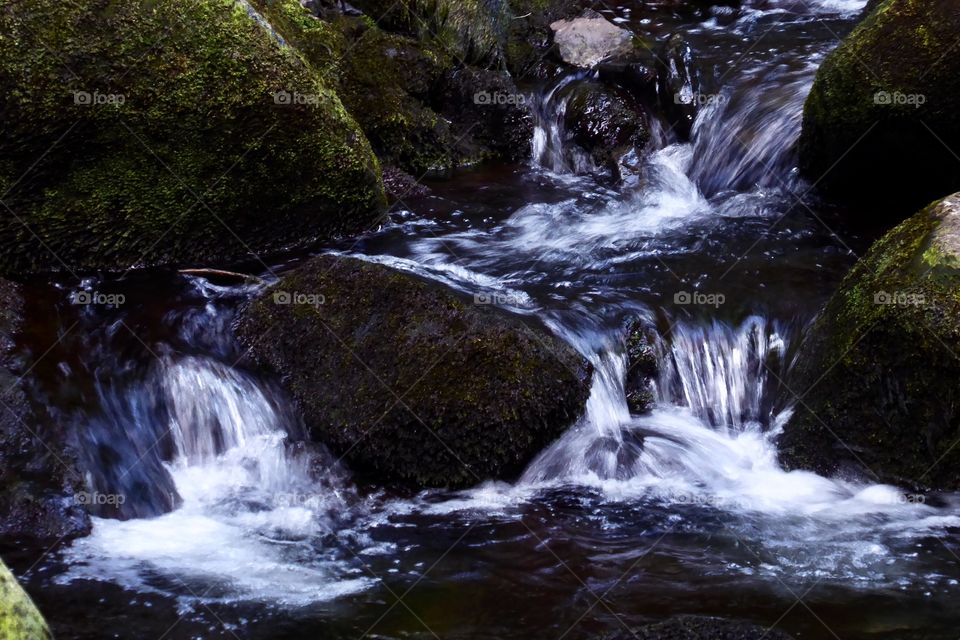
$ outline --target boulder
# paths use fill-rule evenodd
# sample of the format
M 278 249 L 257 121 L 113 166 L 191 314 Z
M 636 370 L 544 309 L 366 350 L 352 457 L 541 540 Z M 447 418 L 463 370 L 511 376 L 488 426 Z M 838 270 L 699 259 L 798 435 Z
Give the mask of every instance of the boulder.
M 506 0 L 356 0 L 352 4 L 361 10 L 381 28 L 388 31 L 408 34 L 423 42 L 434 40 L 442 42 L 445 50 L 460 63 L 487 68 L 497 68 L 503 65 L 508 28 L 511 18 L 511 4 Z
M 21 329 L 24 302 L 18 285 L 0 279 L 0 399 L 3 405 L 0 414 L 0 538 L 6 542 L 27 541 L 45 545 L 87 534 L 90 529 L 90 519 L 78 497 L 85 487 L 76 459 L 66 441 L 63 433 L 38 421 L 28 396 L 31 367 L 16 353 L 14 337 Z
M 571 83 L 564 116 L 564 127 L 576 145 L 588 153 L 596 165 L 609 168 L 618 175 L 618 160 L 626 153 L 632 150 L 641 151 L 649 140 L 650 133 L 644 110 L 626 92 L 595 82 Z
M 959 489 L 960 479 L 960 395 L 956 382 L 960 377 L 960 217 L 960 194 L 954 194 L 925 208 L 883 236 L 854 267 L 804 338 L 791 387 L 803 397 L 780 439 L 781 459 L 788 468 L 802 468 L 825 474 L 844 473 L 920 488 Z
M 591 68 L 606 59 L 630 53 L 634 49 L 633 34 L 628 30 L 618 27 L 592 9 L 587 9 L 578 18 L 556 21 L 550 25 L 559 56 L 566 63 L 577 67 Z
M 302 412 L 312 436 L 346 459 L 354 470 L 378 480 L 414 487 L 465 487 L 487 479 L 515 478 L 535 455 L 574 422 L 585 408 L 591 372 L 588 363 L 567 345 L 486 304 L 486 297 L 469 302 L 434 284 L 384 266 L 350 258 L 323 255 L 300 267 L 249 305 L 238 322 L 237 333 L 258 362 L 278 373 Z
M 931 200 L 960 189 L 960 176 L 956 154 L 960 146 L 960 58 L 951 51 L 960 28 L 960 6 L 952 0 L 887 0 L 879 4 L 823 62 L 805 104 L 799 148 L 801 170 L 826 196 L 855 203 L 860 216 L 903 219 L 902 212 L 914 210 Z
M 478 58 L 500 59 L 500 43 L 482 38 L 475 42 L 468 29 L 482 30 L 498 20 L 475 2 L 476 26 L 453 28 L 448 21 L 461 22 L 459 16 L 470 3 L 431 8 L 414 2 L 389 3 L 393 9 L 378 2 L 361 3 L 367 13 L 377 19 L 341 17 L 329 22 L 312 18 L 295 0 L 253 0 L 285 40 L 293 44 L 315 68 L 326 70 L 348 112 L 354 116 L 383 166 L 393 166 L 419 179 L 428 174 L 445 174 L 455 168 L 493 159 L 514 161 L 528 157 L 533 126 L 528 101 L 520 93 L 507 72 L 495 65 L 490 69 L 465 63 L 475 58 L 456 46 L 457 37 L 464 37 L 463 46 L 475 52 L 478 47 L 493 47 Z
M 49 270 L 125 269 L 131 266 L 229 262 L 369 227 L 377 220 L 385 203 L 378 164 L 364 136 L 320 74 L 281 39 L 268 23 L 245 3 L 210 0 L 63 3 L 56 0 L 14 0 L 0 14 L 0 110 L 5 124 L 0 135 L 0 190 L 7 205 L 0 216 L 0 234 L 5 250 L 0 258 L 0 272 L 23 273 Z
M 52 635 L 43 617 L 29 596 L 22 588 L 8 568 L 0 561 L 0 636 L 5 640 L 50 640 Z
M 657 90 L 661 109 L 668 122 L 669 128 L 682 139 L 689 139 L 694 121 L 696 117 L 701 88 L 699 74 L 694 62 L 690 46 L 680 34 L 675 34 L 664 43 L 657 58 Z
M 655 400 L 653 385 L 659 373 L 659 365 L 653 343 L 652 332 L 642 321 L 634 321 L 628 326 L 626 338 L 627 370 L 625 382 L 625 390 L 628 408 L 632 414 L 643 414 L 648 413 L 652 410 Z

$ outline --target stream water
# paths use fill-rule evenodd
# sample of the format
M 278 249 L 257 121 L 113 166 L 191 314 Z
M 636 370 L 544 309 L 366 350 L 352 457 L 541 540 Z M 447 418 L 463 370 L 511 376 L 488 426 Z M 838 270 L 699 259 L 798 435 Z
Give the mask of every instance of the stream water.
M 195 277 L 135 273 L 120 281 L 87 280 L 82 288 L 125 295 L 123 306 L 71 305 L 75 282 L 32 284 L 24 349 L 39 354 L 58 341 L 35 371 L 51 414 L 75 428 L 96 503 L 93 535 L 51 550 L 20 550 L 10 557 L 62 640 L 97 638 L 598 638 L 677 614 L 715 615 L 773 625 L 800 638 L 955 638 L 960 598 L 960 496 L 914 496 L 864 479 L 833 479 L 779 468 L 773 439 L 796 408 L 794 392 L 784 383 L 802 332 L 871 238 L 846 231 L 837 212 L 811 199 L 793 167 L 802 104 L 819 60 L 851 26 L 863 3 L 857 0 L 769 0 L 695 21 L 664 6 L 622 3 L 606 11 L 609 18 L 653 37 L 684 30 L 712 100 L 697 116 L 691 142 L 678 142 L 665 130 L 623 188 L 608 187 L 566 146 L 551 85 L 541 89 L 534 164 L 460 172 L 453 180 L 430 181 L 433 195 L 397 209 L 382 230 L 326 248 L 416 273 L 536 319 L 592 360 L 597 368 L 585 418 L 541 453 L 515 483 L 487 483 L 467 491 L 400 495 L 358 483 L 322 445 L 309 444 L 292 405 L 274 381 L 242 368 L 230 325 L 237 308 L 261 287 L 223 286 Z M 661 368 L 652 415 L 630 416 L 624 395 L 626 321 L 639 318 L 655 333 Z M 296 263 L 263 265 L 267 282 Z

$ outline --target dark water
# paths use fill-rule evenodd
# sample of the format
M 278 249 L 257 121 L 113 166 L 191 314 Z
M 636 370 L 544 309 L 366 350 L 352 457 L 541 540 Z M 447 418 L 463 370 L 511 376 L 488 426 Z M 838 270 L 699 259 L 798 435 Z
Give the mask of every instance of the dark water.
M 782 2 L 694 15 L 624 3 L 608 15 L 656 38 L 684 30 L 700 69 L 702 91 L 715 97 L 698 118 L 691 143 L 678 143 L 667 130 L 621 189 L 593 175 L 558 173 L 537 165 L 488 167 L 431 184 L 431 196 L 397 206 L 388 225 L 375 233 L 326 248 L 416 272 L 540 322 L 592 359 L 598 370 L 586 416 L 513 483 L 487 483 L 469 491 L 397 495 L 357 483 L 323 446 L 303 443 L 303 427 L 276 383 L 247 368 L 229 329 L 237 308 L 264 285 L 229 286 L 175 274 L 134 274 L 123 280 L 32 284 L 23 349 L 38 357 L 36 395 L 75 435 L 92 493 L 124 498 L 95 505 L 94 535 L 53 549 L 16 548 L 5 554 L 62 639 L 117 638 L 597 638 L 684 613 L 746 619 L 806 638 L 953 638 L 958 621 L 960 501 L 952 495 L 918 499 L 888 487 L 780 470 L 772 439 L 794 409 L 794 394 L 785 381 L 803 330 L 872 236 L 843 227 L 842 213 L 814 200 L 793 169 L 800 110 L 818 61 L 852 25 L 859 2 Z M 657 409 L 647 417 L 630 416 L 624 398 L 623 323 L 639 316 L 661 337 Z M 546 86 L 536 152 L 548 168 L 571 150 L 551 124 L 558 105 Z M 71 305 L 76 288 L 126 296 L 116 307 Z M 267 284 L 297 262 L 259 268 Z

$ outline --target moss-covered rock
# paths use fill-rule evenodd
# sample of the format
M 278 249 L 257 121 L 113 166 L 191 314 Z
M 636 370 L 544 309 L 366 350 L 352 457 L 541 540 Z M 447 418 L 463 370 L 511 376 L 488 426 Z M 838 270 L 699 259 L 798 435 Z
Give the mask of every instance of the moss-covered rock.
M 548 59 L 553 51 L 553 31 L 550 25 L 559 20 L 572 19 L 581 13 L 584 8 L 593 4 L 582 0 L 509 0 L 512 16 L 508 30 L 506 50 L 506 59 L 508 68 L 515 78 L 545 78 L 554 67 L 552 61 Z
M 63 433 L 55 432 L 39 422 L 28 397 L 29 373 L 33 367 L 16 354 L 15 338 L 23 322 L 24 302 L 19 285 L 0 279 L 0 401 L 3 409 L 0 413 L 0 539 L 8 542 L 27 541 L 48 545 L 59 540 L 69 539 L 88 533 L 90 529 L 90 518 L 76 497 L 84 486 L 76 461 Z
M 960 392 L 956 383 L 960 376 L 960 194 L 955 194 L 922 210 L 879 239 L 852 270 L 804 339 L 792 388 L 803 397 L 780 439 L 781 457 L 787 466 L 829 473 L 850 471 L 891 482 L 924 487 L 957 489 L 960 485 L 960 448 L 954 447 L 960 437 Z
M 953 0 L 887 0 L 878 5 L 822 64 L 805 105 L 800 146 L 801 168 L 806 176 L 832 197 L 882 203 L 889 206 L 864 208 L 864 214 L 876 217 L 917 207 L 960 188 L 960 174 L 955 153 L 960 147 L 960 59 L 952 50 L 960 29 L 960 6 Z
M 528 156 L 532 119 L 529 108 L 506 72 L 469 63 L 479 58 L 462 50 L 482 45 L 457 44 L 459 37 L 472 42 L 471 29 L 483 30 L 500 20 L 482 3 L 464 3 L 446 7 L 444 3 L 402 2 L 385 6 L 378 2 L 360 4 L 369 13 L 362 17 L 338 16 L 325 21 L 314 18 L 294 0 L 253 0 L 255 4 L 288 42 L 293 43 L 334 85 L 346 108 L 356 119 L 383 165 L 396 167 L 419 178 L 428 173 L 443 174 L 452 169 L 490 159 L 515 160 Z M 475 27 L 452 28 L 447 22 L 465 11 L 476 11 Z M 498 58 L 499 44 L 494 44 L 488 57 Z
M 385 480 L 413 486 L 464 487 L 489 478 L 509 478 L 519 473 L 529 460 L 573 422 L 585 408 L 590 376 L 589 365 L 568 346 L 492 308 L 467 302 L 438 286 L 393 269 L 355 259 L 324 256 L 305 264 L 251 304 L 239 321 L 238 332 L 257 360 L 279 373 L 301 409 L 313 436 L 347 459 L 355 469 Z
M 357 0 L 352 3 L 385 30 L 412 34 L 418 41 L 439 40 L 443 47 L 460 63 L 490 68 L 502 66 L 511 18 L 510 5 L 506 0 Z
M 0 135 L 0 191 L 9 207 L 0 214 L 0 237 L 6 249 L 0 258 L 0 271 L 25 272 L 50 269 L 125 268 L 131 265 L 223 262 L 364 228 L 376 220 L 384 202 L 378 164 L 364 136 L 320 74 L 280 38 L 246 3 L 229 0 L 141 0 L 119 3 L 108 0 L 13 0 L 0 9 L 0 113 L 5 124 Z
M 28 595 L 22 588 L 8 568 L 0 561 L 0 636 L 5 640 L 49 640 L 52 636 L 46 622 Z

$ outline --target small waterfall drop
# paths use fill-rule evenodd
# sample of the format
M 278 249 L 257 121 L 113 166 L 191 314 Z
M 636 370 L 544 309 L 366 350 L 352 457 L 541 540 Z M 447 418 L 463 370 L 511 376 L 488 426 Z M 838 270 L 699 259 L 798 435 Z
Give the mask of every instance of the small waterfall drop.
M 675 327 L 663 358 L 659 386 L 665 400 L 673 400 L 690 408 L 692 413 L 715 428 L 738 432 L 752 425 L 769 425 L 772 419 L 771 410 L 772 401 L 768 388 L 769 380 L 783 375 L 783 358 L 786 345 L 775 327 L 771 327 L 763 317 L 754 316 L 735 328 L 717 321 L 704 325 L 679 324 Z
M 535 124 L 531 145 L 533 164 L 556 174 L 581 174 L 590 173 L 595 167 L 588 155 L 569 141 L 565 124 L 566 111 L 570 95 L 568 89 L 589 76 L 585 71 L 564 76 L 541 94 L 534 96 L 533 112 Z
M 215 357 L 170 353 L 157 356 L 150 373 L 124 389 L 114 385 L 104 386 L 102 396 L 113 401 L 103 407 L 106 417 L 86 429 L 101 441 L 100 451 L 109 446 L 112 456 L 90 461 L 100 472 L 90 480 L 98 492 L 117 498 L 122 509 L 102 514 L 135 519 L 94 518 L 94 534 L 75 543 L 68 553 L 78 561 L 66 580 L 93 577 L 104 567 L 93 568 L 92 559 L 107 558 L 108 570 L 131 587 L 143 588 L 152 572 L 159 571 L 185 581 L 215 578 L 224 597 L 262 598 L 298 605 L 323 600 L 365 588 L 370 583 L 332 549 L 316 558 L 313 541 L 336 532 L 357 500 L 344 470 L 322 445 L 310 444 L 290 400 L 273 385 Z M 176 321 L 192 341 L 202 337 L 193 330 L 203 326 L 209 340 L 209 327 L 188 313 Z M 201 312 L 223 330 L 229 324 L 211 303 Z M 223 331 L 216 339 L 229 342 L 229 333 Z M 141 487 L 160 487 L 145 494 Z M 231 351 L 224 345 L 214 351 Z

